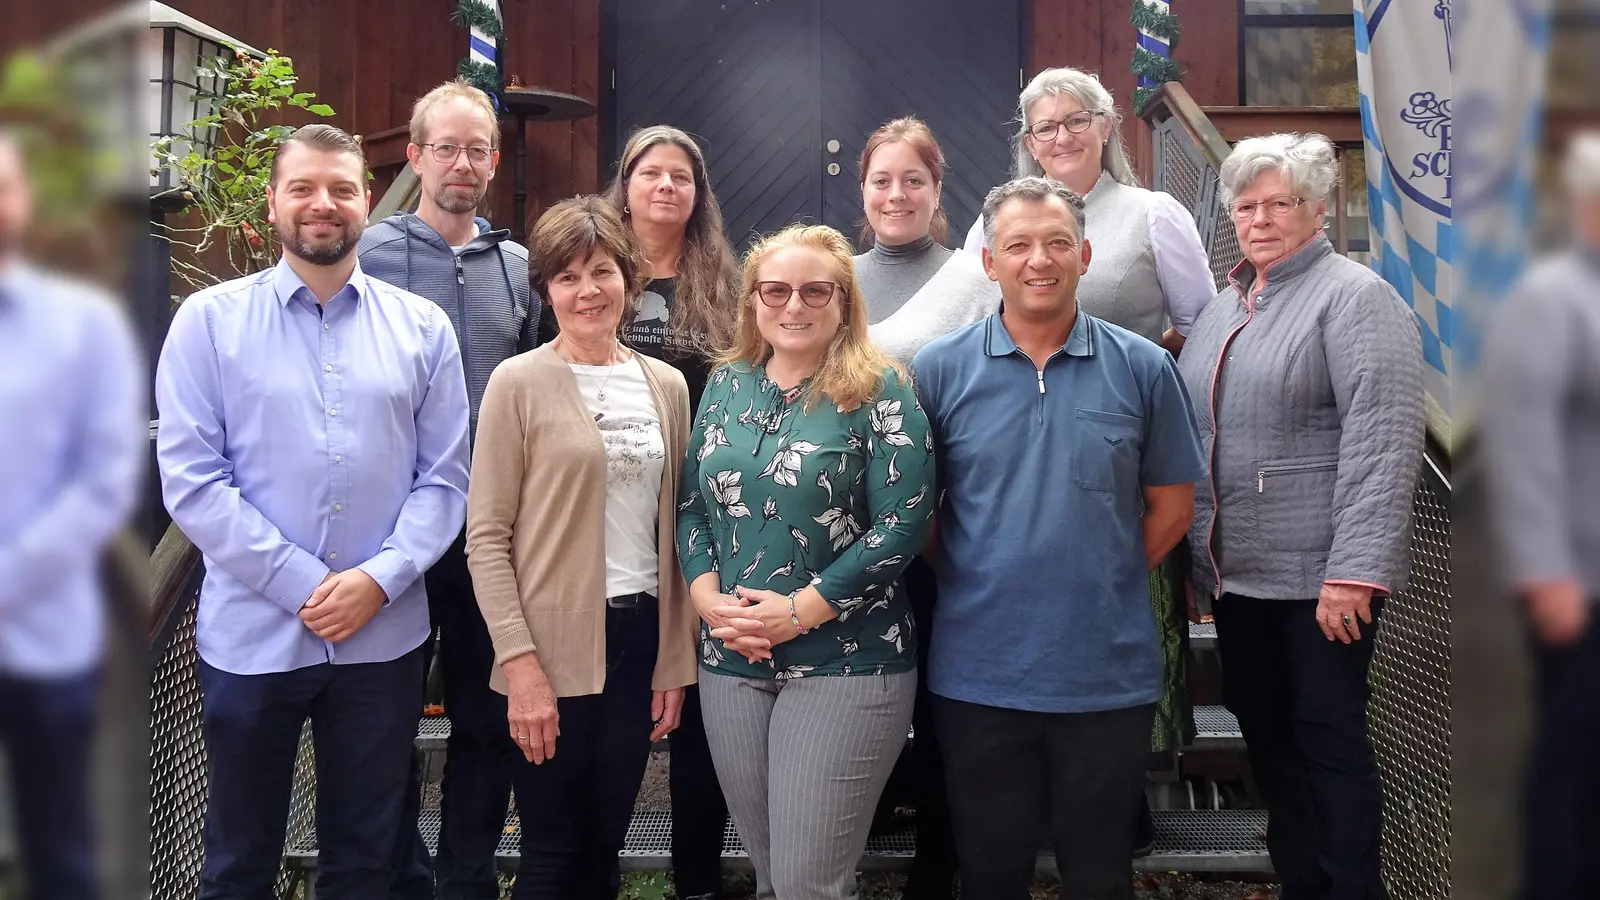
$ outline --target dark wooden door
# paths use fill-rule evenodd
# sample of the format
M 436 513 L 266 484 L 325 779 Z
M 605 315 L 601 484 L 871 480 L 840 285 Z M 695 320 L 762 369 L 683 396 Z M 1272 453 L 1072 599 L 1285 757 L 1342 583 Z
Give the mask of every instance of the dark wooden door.
M 705 149 L 713 183 L 735 246 L 796 221 L 824 222 L 855 238 L 862 218 L 857 162 L 866 137 L 885 120 L 913 114 L 930 124 L 947 158 L 944 197 L 955 241 L 976 218 L 984 192 L 1007 177 L 1010 164 L 1008 136 L 1021 72 L 1023 0 L 989 0 L 981 5 L 965 0 L 615 0 L 615 142 L 619 149 L 632 129 L 651 124 L 672 124 L 694 135 Z

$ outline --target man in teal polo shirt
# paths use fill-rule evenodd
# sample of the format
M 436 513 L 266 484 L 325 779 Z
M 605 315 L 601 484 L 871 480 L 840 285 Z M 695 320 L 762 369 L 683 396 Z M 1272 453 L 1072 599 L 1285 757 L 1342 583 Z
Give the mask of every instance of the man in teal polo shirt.
M 1149 596 L 1149 573 L 1185 534 L 1193 513 L 1194 484 L 1205 472 L 1193 412 L 1174 361 L 1159 345 L 1077 310 L 1076 286 L 1091 260 L 1081 198 L 1059 182 L 1028 176 L 993 189 L 983 204 L 985 270 L 1002 287 L 1003 311 L 927 345 L 913 360 L 916 388 L 933 428 L 943 499 L 937 514 L 937 605 L 928 674 L 938 737 L 944 755 L 966 900 L 1022 900 L 1028 896 L 1040 834 L 1050 825 L 1065 895 L 1084 900 L 1131 900 L 1132 832 L 1153 715 L 1161 690 L 1162 661 Z

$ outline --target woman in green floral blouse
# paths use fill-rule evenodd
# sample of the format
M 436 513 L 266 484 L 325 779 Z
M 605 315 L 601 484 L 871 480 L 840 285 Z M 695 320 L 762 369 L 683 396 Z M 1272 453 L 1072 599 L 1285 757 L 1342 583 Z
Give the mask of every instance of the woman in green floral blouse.
M 854 897 L 854 867 L 865 846 L 871 815 L 909 728 L 917 675 L 915 625 L 896 580 L 925 539 L 936 494 L 929 424 L 901 367 L 872 346 L 847 239 L 829 227 L 795 225 L 755 246 L 746 257 L 737 342 L 712 375 L 696 415 L 687 450 L 678 522 L 680 555 L 700 619 L 701 696 L 712 755 L 737 828 L 752 858 L 760 897 Z

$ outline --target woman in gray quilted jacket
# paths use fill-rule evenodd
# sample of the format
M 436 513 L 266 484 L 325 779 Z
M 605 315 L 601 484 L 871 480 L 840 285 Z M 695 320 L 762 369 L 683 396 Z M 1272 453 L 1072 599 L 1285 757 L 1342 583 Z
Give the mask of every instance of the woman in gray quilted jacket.
M 1211 478 L 1197 487 L 1192 539 L 1195 588 L 1213 600 L 1227 705 L 1237 716 L 1270 816 L 1268 844 L 1285 900 L 1366 900 L 1383 896 L 1378 867 L 1382 801 L 1376 756 L 1367 731 L 1368 670 L 1382 605 L 1402 589 L 1408 571 L 1411 506 L 1424 435 L 1421 341 L 1414 314 L 1393 288 L 1370 269 L 1337 253 L 1321 228 L 1337 173 L 1333 145 L 1322 135 L 1277 134 L 1240 141 L 1221 168 L 1222 186 L 1244 258 L 1230 274 L 1230 284 L 1196 319 L 1179 362 L 1210 461 Z

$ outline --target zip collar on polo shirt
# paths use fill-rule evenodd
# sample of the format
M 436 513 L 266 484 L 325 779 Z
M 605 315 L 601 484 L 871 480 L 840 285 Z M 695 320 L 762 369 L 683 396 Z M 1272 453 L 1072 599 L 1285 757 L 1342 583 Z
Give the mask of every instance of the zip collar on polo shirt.
M 1064 344 L 1059 351 L 1071 356 L 1094 357 L 1096 350 L 1096 332 L 1091 323 L 1094 318 L 1079 308 L 1074 324 Z M 984 350 L 986 355 L 992 357 L 1003 357 L 1017 353 L 1020 349 L 1005 326 L 1000 312 L 996 312 L 985 320 Z

